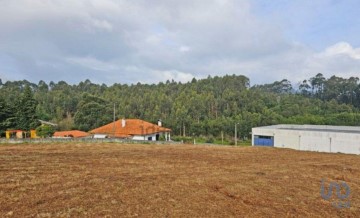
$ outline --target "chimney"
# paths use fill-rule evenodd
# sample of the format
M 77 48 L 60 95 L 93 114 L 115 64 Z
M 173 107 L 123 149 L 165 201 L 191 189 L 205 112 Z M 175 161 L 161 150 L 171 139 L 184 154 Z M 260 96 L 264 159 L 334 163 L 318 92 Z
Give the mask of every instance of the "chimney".
M 162 122 L 159 118 L 158 122 L 158 126 L 160 126 L 161 128 L 162 124 Z
M 122 122 L 122 127 L 124 128 L 126 125 L 126 121 L 123 117 Z

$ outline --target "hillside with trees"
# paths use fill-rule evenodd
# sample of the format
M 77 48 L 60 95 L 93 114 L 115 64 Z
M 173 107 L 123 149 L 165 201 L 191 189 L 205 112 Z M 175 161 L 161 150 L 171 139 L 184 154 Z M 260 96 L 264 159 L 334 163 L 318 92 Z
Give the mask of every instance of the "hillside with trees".
M 216 76 L 184 83 L 172 81 L 161 82 L 157 84 L 114 84 L 110 86 L 103 84 L 95 84 L 88 80 L 72 85 L 68 84 L 64 81 L 47 83 L 42 80 L 37 84 L 26 81 L 8 81 L 0 85 L 0 133 L 2 137 L 6 129 L 20 129 L 27 130 L 36 128 L 39 124 L 38 119 L 54 122 L 58 124 L 59 130 L 77 129 L 87 131 L 113 121 L 113 109 L 115 104 L 117 118 L 137 118 L 156 123 L 158 119 L 162 119 L 163 124 L 173 130 L 173 135 L 184 136 L 202 136 L 219 138 L 222 134 L 226 137 L 233 136 L 234 124 L 239 123 L 239 136 L 243 138 L 248 137 L 252 127 L 282 123 L 305 124 L 354 125 L 360 125 L 360 85 L 358 77 L 344 78 L 333 76 L 326 79 L 322 74 L 318 74 L 313 77 L 301 82 L 298 87 L 293 87 L 291 82 L 287 80 L 278 81 L 268 84 L 250 86 L 250 81 L 247 77 L 239 75 Z

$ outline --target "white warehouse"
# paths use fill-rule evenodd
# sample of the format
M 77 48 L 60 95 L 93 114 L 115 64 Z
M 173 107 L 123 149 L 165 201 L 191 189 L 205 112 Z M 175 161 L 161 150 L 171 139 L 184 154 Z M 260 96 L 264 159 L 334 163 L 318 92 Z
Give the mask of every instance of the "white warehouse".
M 275 125 L 271 126 L 268 126 L 252 128 L 252 146 L 268 146 L 293 149 L 307 151 L 312 151 L 338 153 L 337 152 L 349 154 L 360 154 L 360 127 L 340 126 L 312 125 Z

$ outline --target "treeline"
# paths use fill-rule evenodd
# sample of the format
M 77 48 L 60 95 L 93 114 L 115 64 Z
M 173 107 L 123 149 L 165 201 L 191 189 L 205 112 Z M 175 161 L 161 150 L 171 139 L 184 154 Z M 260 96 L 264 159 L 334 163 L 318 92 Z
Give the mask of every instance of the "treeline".
M 0 132 L 9 129 L 28 129 L 36 127 L 38 119 L 49 121 L 57 123 L 60 130 L 77 129 L 87 131 L 112 121 L 114 110 L 116 118 L 137 118 L 146 120 L 154 123 L 160 118 L 165 126 L 171 128 L 174 135 L 191 136 L 210 136 L 218 138 L 222 135 L 226 137 L 233 136 L 234 124 L 238 123 L 239 136 L 248 137 L 252 127 L 283 123 L 306 124 L 355 125 L 360 125 L 360 86 L 358 78 L 352 77 L 348 79 L 334 76 L 327 79 L 320 73 L 313 77 L 300 83 L 299 87 L 294 88 L 289 80 L 277 81 L 271 84 L 250 86 L 250 81 L 246 76 L 229 75 L 222 77 L 217 76 L 199 80 L 194 79 L 190 82 L 186 83 L 171 81 L 155 84 L 115 84 L 110 86 L 95 84 L 88 80 L 75 85 L 69 85 L 64 80 L 57 83 L 40 81 L 37 85 L 26 81 L 9 81 L 5 83 L 0 83 Z

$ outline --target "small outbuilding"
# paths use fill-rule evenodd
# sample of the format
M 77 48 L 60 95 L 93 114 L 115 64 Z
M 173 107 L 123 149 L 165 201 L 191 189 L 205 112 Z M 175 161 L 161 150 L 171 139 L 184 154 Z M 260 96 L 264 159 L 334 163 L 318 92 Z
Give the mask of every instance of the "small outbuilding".
M 327 152 L 334 153 L 360 154 L 360 127 L 344 126 L 313 125 L 312 125 L 275 125 L 271 126 L 268 126 L 252 128 L 252 146 L 265 146 L 272 147 L 289 148 L 298 150 L 309 151 Z
M 20 139 L 24 138 L 24 135 L 25 131 L 21 130 L 7 130 L 6 133 L 6 139 L 15 138 Z
M 38 138 L 36 134 L 36 130 L 30 130 L 30 134 L 29 136 L 29 131 L 19 130 L 7 130 L 6 132 L 5 130 L 6 138 L 7 139 L 14 139 L 12 138 L 19 139 L 28 138 L 30 136 L 31 139 Z

